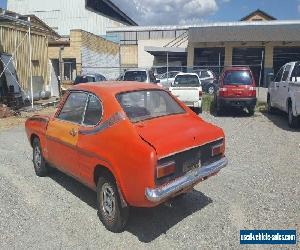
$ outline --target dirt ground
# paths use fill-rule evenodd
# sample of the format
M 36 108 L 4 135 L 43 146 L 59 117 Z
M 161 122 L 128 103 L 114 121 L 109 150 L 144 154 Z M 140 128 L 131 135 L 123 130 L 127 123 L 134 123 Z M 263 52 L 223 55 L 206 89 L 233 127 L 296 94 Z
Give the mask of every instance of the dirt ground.
M 26 112 L 22 111 L 20 114 L 20 115 L 4 118 L 0 118 L 0 131 L 6 130 L 12 128 L 16 126 L 19 126 L 25 123 L 26 119 L 34 115 L 39 114 L 46 114 L 44 115 L 52 114 L 55 110 L 57 108 L 53 107 L 48 107 L 44 108 L 38 109 L 34 111 Z

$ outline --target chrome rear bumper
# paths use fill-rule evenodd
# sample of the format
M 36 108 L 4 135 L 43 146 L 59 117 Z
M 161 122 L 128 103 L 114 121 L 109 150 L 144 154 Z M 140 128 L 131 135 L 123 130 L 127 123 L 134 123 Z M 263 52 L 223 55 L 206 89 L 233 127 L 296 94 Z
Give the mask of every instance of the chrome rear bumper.
M 223 158 L 206 166 L 193 170 L 185 175 L 176 179 L 169 183 L 160 187 L 154 189 L 146 188 L 145 193 L 147 199 L 152 202 L 159 202 L 171 197 L 182 190 L 187 189 L 191 187 L 204 178 L 209 176 L 217 172 L 228 164 L 228 161 L 226 157 Z

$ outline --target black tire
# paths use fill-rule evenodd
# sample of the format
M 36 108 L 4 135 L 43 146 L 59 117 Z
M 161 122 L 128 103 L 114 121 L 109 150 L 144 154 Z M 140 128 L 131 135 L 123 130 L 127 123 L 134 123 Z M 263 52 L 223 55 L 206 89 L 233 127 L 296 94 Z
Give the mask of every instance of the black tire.
M 193 111 L 198 115 L 202 113 L 202 107 L 198 108 L 193 108 Z
M 215 102 L 215 115 L 217 116 L 221 116 L 223 112 L 222 108 L 220 106 L 216 100 Z
M 48 167 L 46 162 L 43 156 L 42 151 L 42 150 L 39 138 L 35 137 L 33 140 L 33 159 L 34 169 L 37 176 L 42 177 L 47 176 L 48 172 Z
M 215 93 L 215 89 L 214 85 L 209 85 L 207 89 L 207 93 L 211 95 L 213 95 Z
M 267 112 L 271 114 L 274 113 L 274 109 L 271 104 L 270 96 L 268 94 L 267 103 Z
M 97 188 L 97 200 L 98 214 L 99 218 L 105 227 L 110 231 L 115 233 L 122 232 L 127 222 L 129 214 L 129 207 L 122 207 L 121 202 L 116 184 L 112 177 L 108 176 L 102 176 L 98 179 Z M 105 195 L 108 198 L 104 198 Z
M 249 116 L 253 116 L 255 112 L 255 107 L 248 107 L 247 110 L 248 110 L 248 114 Z
M 288 105 L 288 124 L 290 128 L 295 128 L 299 125 L 298 124 L 299 121 L 297 117 L 293 115 L 292 109 L 292 105 L 290 102 Z

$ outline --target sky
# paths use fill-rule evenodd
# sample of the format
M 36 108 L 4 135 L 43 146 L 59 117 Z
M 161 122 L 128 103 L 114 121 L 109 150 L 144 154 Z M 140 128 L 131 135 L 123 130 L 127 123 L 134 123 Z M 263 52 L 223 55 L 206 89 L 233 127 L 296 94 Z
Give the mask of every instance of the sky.
M 240 19 L 256 9 L 260 9 L 281 20 L 290 19 L 300 19 L 300 0 L 110 0 L 113 2 L 130 17 L 140 25 L 159 25 L 182 24 L 197 24 L 202 22 L 231 21 L 236 21 Z M 6 7 L 6 0 L 0 0 L 0 7 Z M 52 1 L 50 0 L 42 0 L 45 1 Z

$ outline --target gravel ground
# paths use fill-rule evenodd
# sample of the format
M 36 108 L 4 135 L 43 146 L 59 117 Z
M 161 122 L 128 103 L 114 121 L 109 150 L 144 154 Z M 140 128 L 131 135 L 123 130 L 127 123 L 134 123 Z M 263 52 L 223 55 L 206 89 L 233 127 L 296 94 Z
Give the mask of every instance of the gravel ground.
M 239 229 L 297 229 L 299 240 L 300 202 L 300 130 L 290 130 L 286 125 L 287 121 L 284 116 L 269 116 L 259 113 L 253 117 L 237 116 L 228 115 L 224 117 L 216 118 L 208 114 L 203 114 L 203 118 L 224 128 L 227 138 L 227 156 L 230 162 L 227 168 L 221 171 L 219 175 L 197 185 L 194 191 L 179 199 L 175 199 L 172 207 L 162 206 L 152 209 L 132 209 L 130 220 L 124 233 L 114 234 L 106 230 L 98 220 L 95 205 L 95 194 L 77 182 L 63 174 L 56 171 L 48 178 L 39 178 L 35 176 L 31 159 L 31 149 L 27 141 L 23 126 L 0 132 L 0 249 L 51 248 L 108 248 L 112 249 L 163 248 L 205 249 L 212 248 L 228 249 L 239 248 Z

